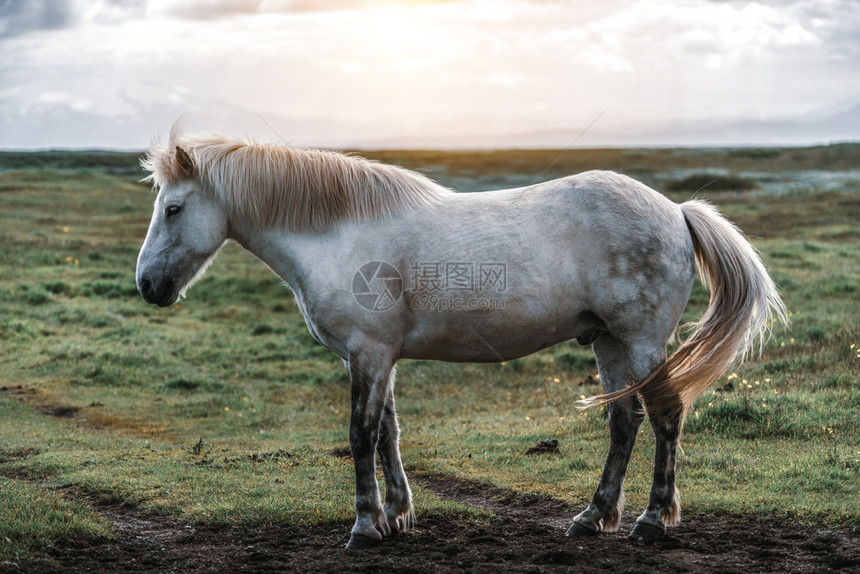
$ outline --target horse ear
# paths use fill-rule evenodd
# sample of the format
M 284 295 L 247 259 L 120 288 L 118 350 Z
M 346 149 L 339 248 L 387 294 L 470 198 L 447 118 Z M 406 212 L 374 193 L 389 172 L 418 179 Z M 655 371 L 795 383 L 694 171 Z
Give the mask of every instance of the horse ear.
M 193 161 L 186 151 L 179 146 L 176 146 L 176 162 L 182 173 L 189 178 L 193 176 L 195 171 L 195 166 Z

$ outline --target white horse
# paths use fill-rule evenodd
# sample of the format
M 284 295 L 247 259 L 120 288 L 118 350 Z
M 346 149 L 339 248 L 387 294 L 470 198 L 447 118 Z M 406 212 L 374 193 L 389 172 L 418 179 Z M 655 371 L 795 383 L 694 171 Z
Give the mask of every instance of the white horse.
M 350 375 L 352 407 L 349 438 L 355 466 L 357 516 L 347 548 L 363 548 L 408 528 L 414 520 L 411 492 L 400 459 L 394 396 L 394 366 L 400 358 L 469 362 L 499 362 L 521 357 L 570 338 L 592 345 L 605 393 L 587 404 L 608 404 L 611 443 L 600 483 L 589 506 L 574 519 L 567 536 L 584 536 L 617 529 L 624 501 L 622 485 L 645 405 L 656 437 L 655 469 L 649 503 L 629 537 L 649 541 L 680 521 L 680 510 L 674 475 L 676 449 L 683 418 L 693 399 L 766 335 L 775 315 L 784 320 L 785 308 L 758 255 L 740 232 L 708 204 L 695 200 L 678 205 L 644 185 L 617 173 L 594 171 L 522 188 L 470 194 L 454 193 L 417 173 L 337 153 L 253 143 L 217 135 L 189 136 L 174 126 L 167 146 L 153 146 L 143 163 L 158 191 L 151 223 L 137 262 L 137 286 L 145 301 L 167 307 L 180 299 L 230 238 L 252 252 L 290 285 L 312 336 L 342 359 Z M 690 295 L 697 267 L 711 290 L 710 305 L 693 333 L 668 360 L 665 353 Z M 386 486 L 385 503 L 380 499 L 375 469 L 375 451 L 380 455 Z

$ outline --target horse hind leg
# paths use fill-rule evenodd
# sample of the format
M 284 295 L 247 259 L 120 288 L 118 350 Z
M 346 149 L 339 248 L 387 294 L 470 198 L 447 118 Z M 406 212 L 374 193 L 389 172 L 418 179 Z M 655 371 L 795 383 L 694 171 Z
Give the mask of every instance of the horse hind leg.
M 382 466 L 385 482 L 385 495 L 384 512 L 389 528 L 389 536 L 393 536 L 412 527 L 415 522 L 411 491 L 403 468 L 399 450 L 399 428 L 396 414 L 392 381 L 380 421 L 377 449 Z
M 618 529 L 624 505 L 623 483 L 631 454 L 639 428 L 644 417 L 641 400 L 636 395 L 608 404 L 610 434 L 611 442 L 599 484 L 591 502 L 585 510 L 574 518 L 573 523 L 567 532 L 567 536 L 574 537 L 594 535 L 602 531 L 613 532 Z M 611 392 L 625 387 L 632 379 L 627 359 L 615 339 L 608 334 L 604 334 L 594 342 L 593 347 L 602 383 L 606 392 Z
M 680 523 L 680 496 L 675 484 L 675 461 L 681 426 L 681 413 L 667 415 L 657 414 L 648 416 L 655 434 L 655 453 L 654 472 L 648 507 L 638 518 L 629 538 L 636 541 L 651 541 L 662 535 L 668 526 L 675 526 Z
M 649 413 L 649 420 L 655 435 L 655 447 L 653 479 L 647 508 L 637 519 L 629 538 L 636 541 L 651 541 L 661 536 L 665 531 L 667 526 L 675 526 L 680 523 L 680 497 L 675 482 L 675 467 L 676 457 L 683 417 L 681 410 L 662 412 L 652 409 Z M 635 380 L 641 380 L 651 374 L 654 369 L 665 360 L 665 346 L 662 354 L 658 356 L 651 352 L 640 349 L 637 355 L 635 351 L 631 360 Z M 645 407 L 649 408 L 649 397 L 647 392 L 643 392 Z M 680 405 L 680 395 L 676 399 Z M 663 396 L 662 401 L 670 400 Z

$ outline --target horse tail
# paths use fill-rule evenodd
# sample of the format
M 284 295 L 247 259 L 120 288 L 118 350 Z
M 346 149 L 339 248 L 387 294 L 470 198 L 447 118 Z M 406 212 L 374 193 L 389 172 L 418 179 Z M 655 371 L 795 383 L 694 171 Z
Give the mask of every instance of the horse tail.
M 737 227 L 721 215 L 715 207 L 704 201 L 691 199 L 680 206 L 693 242 L 696 263 L 700 278 L 710 291 L 709 306 L 699 321 L 685 326 L 695 329 L 678 349 L 648 376 L 619 391 L 595 397 L 582 402 L 585 407 L 601 405 L 638 393 L 642 396 L 649 413 L 678 414 L 683 418 L 696 397 L 718 379 L 737 361 L 743 361 L 755 348 L 760 353 L 777 319 L 786 325 L 788 321 L 785 306 L 761 259 L 754 248 Z

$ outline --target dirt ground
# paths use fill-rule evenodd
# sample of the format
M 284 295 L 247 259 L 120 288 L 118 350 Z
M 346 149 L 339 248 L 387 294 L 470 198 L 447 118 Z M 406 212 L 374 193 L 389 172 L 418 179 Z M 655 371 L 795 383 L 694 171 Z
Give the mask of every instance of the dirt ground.
M 115 523 L 119 537 L 113 540 L 89 539 L 67 541 L 49 550 L 51 562 L 23 565 L 9 572 L 118 573 L 291 572 L 348 572 L 381 571 L 418 573 L 463 572 L 725 572 L 855 572 L 860 570 L 860 536 L 819 527 L 810 528 L 780 520 L 733 516 L 687 515 L 682 524 L 652 544 L 633 543 L 625 538 L 636 516 L 625 514 L 621 532 L 582 539 L 568 539 L 563 534 L 575 510 L 553 499 L 526 496 L 438 478 L 426 477 L 415 479 L 441 496 L 492 511 L 496 518 L 477 526 L 465 520 L 418 516 L 417 528 L 367 551 L 345 551 L 351 524 L 343 523 L 310 526 L 204 527 L 179 524 L 164 517 L 146 516 L 124 508 L 103 508 L 99 510 Z

